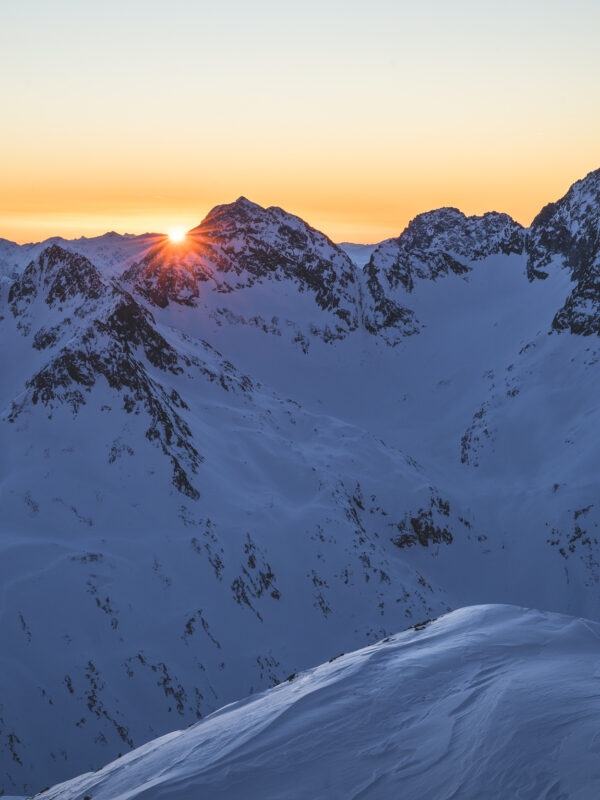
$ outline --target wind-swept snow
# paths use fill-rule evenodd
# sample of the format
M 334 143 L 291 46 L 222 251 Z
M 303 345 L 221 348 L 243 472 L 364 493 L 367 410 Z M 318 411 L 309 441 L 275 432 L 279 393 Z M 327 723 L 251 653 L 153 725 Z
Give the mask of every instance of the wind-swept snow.
M 338 798 L 428 798 L 432 800 L 488 800 L 561 798 L 591 800 L 600 794 L 600 689 L 600 625 L 588 621 L 507 606 L 481 606 L 462 609 L 301 674 L 258 696 L 225 707 L 190 729 L 168 735 L 139 748 L 96 773 L 84 775 L 39 795 L 41 800 L 142 800 L 196 800 L 200 798 L 239 800 Z

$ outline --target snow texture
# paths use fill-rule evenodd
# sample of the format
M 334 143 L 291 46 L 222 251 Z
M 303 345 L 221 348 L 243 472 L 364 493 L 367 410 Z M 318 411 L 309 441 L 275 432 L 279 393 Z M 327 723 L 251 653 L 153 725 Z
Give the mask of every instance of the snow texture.
M 82 776 L 42 794 L 39 800 L 80 800 L 85 796 L 99 800 L 190 800 L 201 797 L 253 800 L 268 798 L 365 798 L 386 800 L 395 797 L 469 800 L 518 797 L 522 800 L 561 798 L 589 800 L 600 793 L 600 769 L 598 765 L 600 624 L 508 606 L 478 606 L 459 610 L 353 653 L 336 657 L 311 671 L 297 675 L 261 695 L 225 707 L 188 730 L 172 733 L 124 756 L 98 772 Z
M 0 793 L 25 794 L 99 766 L 154 738 L 331 657 L 370 644 L 414 623 L 467 605 L 507 603 L 600 620 L 600 508 L 597 495 L 600 443 L 596 273 L 600 196 L 594 172 L 538 217 L 528 232 L 501 213 L 469 218 L 452 208 L 418 216 L 402 235 L 375 247 L 366 265 L 295 216 L 242 199 L 216 209 L 177 246 L 158 234 L 17 245 L 0 240 L 0 586 Z

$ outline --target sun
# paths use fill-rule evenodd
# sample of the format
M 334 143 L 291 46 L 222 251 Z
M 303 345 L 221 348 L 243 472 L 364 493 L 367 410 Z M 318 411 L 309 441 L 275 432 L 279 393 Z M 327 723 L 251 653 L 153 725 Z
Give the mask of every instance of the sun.
M 171 242 L 175 243 L 179 243 L 183 241 L 185 237 L 185 231 L 181 228 L 174 228 L 169 231 L 168 235 Z

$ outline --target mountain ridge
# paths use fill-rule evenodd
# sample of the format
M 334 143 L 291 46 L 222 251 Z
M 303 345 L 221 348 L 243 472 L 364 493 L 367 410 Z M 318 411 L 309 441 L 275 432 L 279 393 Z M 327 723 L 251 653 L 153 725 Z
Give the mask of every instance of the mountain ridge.
M 594 490 L 600 452 L 596 370 L 600 347 L 587 333 L 595 331 L 596 230 L 600 204 L 585 183 L 527 233 L 501 213 L 470 218 L 457 211 L 425 214 L 409 231 L 372 253 L 364 271 L 337 245 L 295 216 L 244 201 L 239 209 L 227 204 L 181 246 L 162 238 L 142 242 L 111 237 L 86 255 L 54 243 L 38 252 L 28 249 L 4 272 L 0 297 L 0 498 L 3 510 L 0 633 L 11 656 L 1 673 L 0 788 L 13 794 L 40 788 L 102 763 L 181 724 L 329 658 L 385 637 L 407 625 L 461 606 L 498 601 L 600 619 L 600 512 Z M 530 281 L 529 262 L 549 275 Z M 552 231 L 567 230 L 564 247 Z
M 598 785 L 594 743 L 599 713 L 585 701 L 593 690 L 599 627 L 596 623 L 505 606 L 480 606 L 458 610 L 437 620 L 428 620 L 356 653 L 338 654 L 310 672 L 289 676 L 286 682 L 258 696 L 227 706 L 187 730 L 170 733 L 94 773 L 85 775 L 41 793 L 40 800 L 78 800 L 84 796 L 105 800 L 167 797 L 177 800 L 206 794 L 216 798 L 309 797 L 388 797 L 399 794 L 434 797 L 450 792 L 455 796 L 501 798 L 513 792 L 531 800 L 561 792 L 572 797 L 588 797 Z M 561 729 L 561 746 L 556 746 L 555 728 Z

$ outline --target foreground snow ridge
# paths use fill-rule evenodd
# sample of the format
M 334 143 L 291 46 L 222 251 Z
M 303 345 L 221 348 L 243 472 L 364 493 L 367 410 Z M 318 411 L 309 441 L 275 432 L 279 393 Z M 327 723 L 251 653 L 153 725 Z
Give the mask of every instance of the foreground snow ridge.
M 226 706 L 187 730 L 171 733 L 135 750 L 100 770 L 61 784 L 38 796 L 40 800 L 133 800 L 197 800 L 201 798 L 279 798 L 427 798 L 437 800 L 456 798 L 582 799 L 600 797 L 600 623 L 505 605 L 483 605 L 464 608 L 307 671 L 260 695 Z

